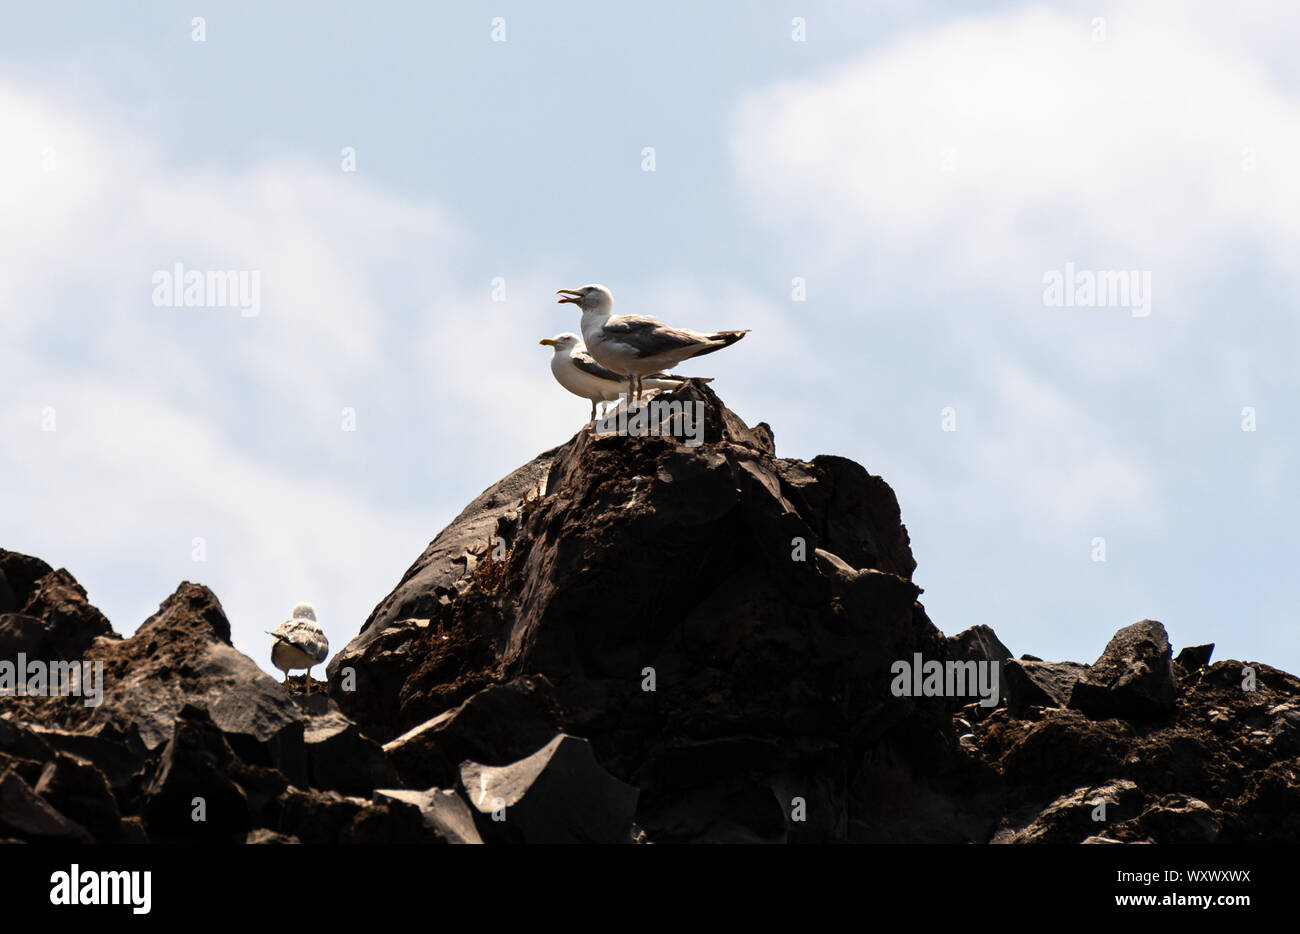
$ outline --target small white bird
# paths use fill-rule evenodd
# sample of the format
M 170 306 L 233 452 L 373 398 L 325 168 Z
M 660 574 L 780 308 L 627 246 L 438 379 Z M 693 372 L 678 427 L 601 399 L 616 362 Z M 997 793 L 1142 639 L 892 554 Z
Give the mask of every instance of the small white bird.
M 323 631 L 316 621 L 314 609 L 310 604 L 300 603 L 293 608 L 292 618 L 280 624 L 275 631 L 268 633 L 275 638 L 270 657 L 274 666 L 285 672 L 285 686 L 289 681 L 289 670 L 303 668 L 307 669 L 307 693 L 311 693 L 311 667 L 327 658 L 329 648 L 328 641 Z
M 596 402 L 616 402 L 622 392 L 628 391 L 628 379 L 594 361 L 577 335 L 566 332 L 551 338 L 540 339 L 539 344 L 554 347 L 554 352 L 550 364 L 553 375 L 559 384 L 575 395 L 588 399 L 592 405 L 591 420 L 596 419 Z M 679 387 L 685 379 L 668 373 L 655 373 L 646 377 L 642 384 L 645 389 L 670 391 Z M 699 378 L 699 382 L 711 382 L 709 378 Z
M 595 361 L 617 373 L 626 373 L 636 400 L 640 399 L 642 377 L 671 368 L 686 359 L 716 351 L 739 341 L 749 330 L 720 331 L 708 333 L 672 327 L 648 316 L 612 316 L 613 301 L 611 292 L 602 285 L 592 284 L 576 289 L 561 289 L 556 292 L 562 296 L 557 303 L 575 303 L 582 312 L 581 331 L 587 348 Z

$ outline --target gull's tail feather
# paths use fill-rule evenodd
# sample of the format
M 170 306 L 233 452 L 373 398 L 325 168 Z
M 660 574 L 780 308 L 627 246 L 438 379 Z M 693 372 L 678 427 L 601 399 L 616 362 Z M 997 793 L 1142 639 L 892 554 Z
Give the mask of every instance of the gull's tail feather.
M 658 372 L 642 377 L 646 381 L 656 380 L 663 381 L 670 381 L 680 383 L 690 380 L 702 383 L 709 383 L 714 381 L 714 378 L 684 376 L 667 372 Z
M 695 357 L 702 356 L 730 346 L 744 337 L 751 329 L 714 332 L 708 335 L 708 339 L 714 343 L 706 345 L 699 351 L 690 356 Z

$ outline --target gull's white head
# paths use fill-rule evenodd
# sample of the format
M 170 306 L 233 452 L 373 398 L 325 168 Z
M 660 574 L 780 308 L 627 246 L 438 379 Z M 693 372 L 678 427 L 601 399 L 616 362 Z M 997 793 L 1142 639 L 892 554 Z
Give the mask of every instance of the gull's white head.
M 303 618 L 315 621 L 316 619 L 314 608 L 310 603 L 300 603 L 294 606 L 291 616 L 294 618 Z
M 611 291 L 604 286 L 597 284 L 591 284 L 575 289 L 561 289 L 556 292 L 563 297 L 557 299 L 557 303 L 572 303 L 578 305 L 583 312 L 594 312 L 598 314 L 609 314 L 612 310 L 613 301 Z
M 540 340 L 538 344 L 552 346 L 556 352 L 566 352 L 579 345 L 580 341 L 579 337 L 572 333 L 567 332 L 556 335 L 554 338 L 545 338 Z

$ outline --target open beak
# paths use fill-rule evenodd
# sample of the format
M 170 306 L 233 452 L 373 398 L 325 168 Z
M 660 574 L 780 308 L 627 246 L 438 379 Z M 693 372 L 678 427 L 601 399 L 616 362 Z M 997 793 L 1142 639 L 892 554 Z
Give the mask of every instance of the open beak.
M 539 341 L 539 345 L 545 345 L 554 347 L 555 343 L 554 339 L 550 338 L 544 338 Z
M 557 291 L 557 295 L 566 296 L 557 300 L 557 303 L 571 303 L 580 304 L 582 295 L 577 290 L 562 289 Z

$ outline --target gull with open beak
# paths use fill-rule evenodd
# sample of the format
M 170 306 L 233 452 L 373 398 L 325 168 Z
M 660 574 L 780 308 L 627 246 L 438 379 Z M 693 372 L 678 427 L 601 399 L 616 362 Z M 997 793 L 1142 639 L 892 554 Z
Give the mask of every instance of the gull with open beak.
M 570 392 L 591 401 L 591 421 L 596 419 L 596 403 L 617 401 L 621 393 L 629 389 L 628 379 L 596 362 L 576 334 L 566 332 L 551 338 L 542 338 L 538 344 L 554 347 L 554 352 L 551 361 L 551 370 L 557 382 Z M 685 379 L 666 373 L 654 373 L 643 379 L 643 389 L 672 391 L 681 385 Z M 711 382 L 709 378 L 699 378 L 699 382 Z
M 612 293 L 604 285 L 592 284 L 576 289 L 560 289 L 558 303 L 574 303 L 582 311 L 581 330 L 587 349 L 596 362 L 617 373 L 625 374 L 635 401 L 640 400 L 644 377 L 672 368 L 684 360 L 719 350 L 740 340 L 749 330 L 706 332 L 675 328 L 650 317 L 612 314 Z

